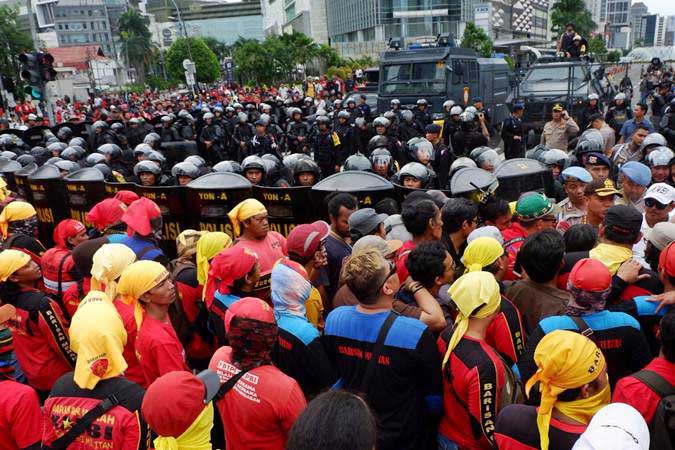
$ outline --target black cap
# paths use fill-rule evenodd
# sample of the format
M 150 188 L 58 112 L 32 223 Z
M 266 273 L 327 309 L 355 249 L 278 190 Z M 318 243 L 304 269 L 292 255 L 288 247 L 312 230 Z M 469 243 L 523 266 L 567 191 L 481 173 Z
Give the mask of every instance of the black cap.
M 439 134 L 441 131 L 441 126 L 437 124 L 430 124 L 425 127 L 425 133 L 432 133 Z
M 603 225 L 614 234 L 622 236 L 637 236 L 640 232 L 643 220 L 643 216 L 638 210 L 631 206 L 623 205 L 613 205 L 607 212 L 603 222 Z

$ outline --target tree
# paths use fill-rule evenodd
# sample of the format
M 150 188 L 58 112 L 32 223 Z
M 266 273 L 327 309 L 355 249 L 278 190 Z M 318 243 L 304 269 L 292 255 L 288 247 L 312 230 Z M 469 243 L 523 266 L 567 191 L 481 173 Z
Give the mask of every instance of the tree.
M 575 26 L 576 33 L 582 36 L 587 36 L 598 26 L 593 22 L 591 14 L 587 9 L 583 0 L 559 0 L 552 8 L 551 18 L 552 26 L 551 30 L 555 33 L 562 33 L 568 23 L 572 22 Z
M 121 49 L 129 67 L 134 67 L 138 76 L 138 80 L 142 85 L 145 80 L 146 69 L 152 60 L 155 53 L 155 47 L 151 40 L 151 34 L 143 17 L 133 8 L 128 8 L 120 17 L 119 22 L 119 26 L 121 42 Z
M 618 50 L 613 50 L 607 54 L 607 61 L 615 63 L 619 62 L 620 59 L 622 55 L 622 52 Z
M 332 47 L 328 45 L 324 44 L 320 44 L 317 50 L 317 57 L 324 62 L 327 67 L 334 66 L 338 66 L 343 65 L 343 61 L 338 52 Z
M 489 57 L 492 55 L 493 47 L 492 41 L 483 29 L 470 22 L 468 22 L 464 31 L 460 47 L 473 49 L 484 57 Z
M 173 79 L 180 80 L 184 80 L 184 72 L 183 61 L 191 55 L 196 67 L 196 81 L 201 82 L 210 83 L 216 81 L 220 76 L 220 68 L 217 57 L 201 38 L 190 37 L 176 40 L 169 49 L 165 57 L 167 70 Z M 188 52 L 187 41 L 189 41 L 190 51 Z
M 592 36 L 588 41 L 588 47 L 587 52 L 597 55 L 607 55 L 607 50 L 606 45 L 604 39 L 600 36 Z
M 11 77 L 17 81 L 19 69 L 18 62 L 18 55 L 23 52 L 32 50 L 33 42 L 30 36 L 20 31 L 17 19 L 19 16 L 18 6 L 12 7 L 8 5 L 2 5 L 0 8 L 0 36 L 2 36 L 2 45 L 0 45 L 0 75 Z
M 208 36 L 202 38 L 206 44 L 215 54 L 219 61 L 222 61 L 223 58 L 231 56 L 232 48 L 223 42 L 213 37 Z

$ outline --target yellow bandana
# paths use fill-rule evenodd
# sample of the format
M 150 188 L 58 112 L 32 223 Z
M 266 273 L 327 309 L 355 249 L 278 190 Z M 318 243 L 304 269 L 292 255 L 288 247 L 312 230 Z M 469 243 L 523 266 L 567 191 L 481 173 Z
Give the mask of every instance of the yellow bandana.
M 259 214 L 263 214 L 267 213 L 265 206 L 260 201 L 250 198 L 241 202 L 232 209 L 228 214 L 228 216 L 232 224 L 234 235 L 239 236 L 240 234 L 241 222 Z
M 32 259 L 27 254 L 18 250 L 8 249 L 0 252 L 0 282 L 4 282 L 18 270 L 27 264 Z
M 463 262 L 466 268 L 465 273 L 471 272 L 480 271 L 485 267 L 494 263 L 497 259 L 503 255 L 504 250 L 500 243 L 495 239 L 491 237 L 479 237 L 472 241 L 466 248 L 463 255 Z
M 196 250 L 197 274 L 197 278 L 200 285 L 205 286 L 207 280 L 209 268 L 209 263 L 221 250 L 228 248 L 232 245 L 232 239 L 226 233 L 220 232 L 209 232 L 202 236 L 197 243 Z
M 33 217 L 37 215 L 35 208 L 29 203 L 21 201 L 14 201 L 5 206 L 5 207 L 0 214 L 0 231 L 2 234 L 3 239 L 7 238 L 9 223 L 14 221 L 25 220 Z
M 101 290 L 105 285 L 105 292 L 110 300 L 114 301 L 117 295 L 117 286 L 116 282 L 125 268 L 131 264 L 136 260 L 136 255 L 130 248 L 122 244 L 105 244 L 93 255 L 93 263 L 91 271 L 91 290 Z
M 143 260 L 135 262 L 127 267 L 120 276 L 117 291 L 125 303 L 134 307 L 134 314 L 137 325 L 140 328 L 143 312 L 139 300 L 141 296 L 156 286 L 169 275 L 165 267 L 154 261 Z
M 627 260 L 631 258 L 633 254 L 631 249 L 615 245 L 601 243 L 591 250 L 589 253 L 590 258 L 601 261 L 609 270 L 612 275 L 615 275 L 621 265 Z
M 154 440 L 155 450 L 212 450 L 210 435 L 213 424 L 214 414 L 213 403 L 209 402 L 192 424 L 186 431 L 177 438 L 161 436 Z

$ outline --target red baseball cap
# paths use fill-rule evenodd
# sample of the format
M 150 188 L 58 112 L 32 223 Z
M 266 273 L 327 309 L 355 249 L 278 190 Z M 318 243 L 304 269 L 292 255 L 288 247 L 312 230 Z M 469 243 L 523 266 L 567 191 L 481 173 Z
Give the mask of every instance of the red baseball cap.
M 612 277 L 608 269 L 603 263 L 598 260 L 585 258 L 578 261 L 571 270 L 569 278 L 569 283 L 577 289 L 588 292 L 601 292 L 607 290 L 611 285 Z
M 296 255 L 303 259 L 309 258 L 319 249 L 321 241 L 325 239 L 330 232 L 330 227 L 325 221 L 317 221 L 310 224 L 301 224 L 292 229 L 287 238 L 287 246 L 288 252 Z
M 271 324 L 276 323 L 272 307 L 267 303 L 259 298 L 251 297 L 245 297 L 232 304 L 226 313 L 225 320 L 225 329 L 228 333 L 232 322 L 235 317 L 245 319 L 255 320 L 255 321 L 271 323 Z
M 659 262 L 659 267 L 663 269 L 667 275 L 671 276 L 675 276 L 675 242 L 671 242 L 670 244 L 663 249 L 660 255 Z

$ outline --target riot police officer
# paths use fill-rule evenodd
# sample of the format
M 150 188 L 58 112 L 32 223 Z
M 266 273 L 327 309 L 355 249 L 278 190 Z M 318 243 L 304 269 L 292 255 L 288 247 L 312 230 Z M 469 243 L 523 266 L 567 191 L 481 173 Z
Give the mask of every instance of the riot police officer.
M 372 167 L 373 172 L 381 176 L 386 179 L 390 179 L 396 171 L 395 162 L 390 152 L 383 146 L 375 147 L 378 143 L 373 143 L 374 148 L 371 152 L 369 157 Z M 381 140 L 384 136 L 375 136 L 371 142 L 374 140 Z
M 92 147 L 97 148 L 105 144 L 115 144 L 115 138 L 109 130 L 106 122 L 100 120 L 95 122 L 92 126 L 94 131 L 94 135 L 92 139 Z
M 200 169 L 191 163 L 183 161 L 175 164 L 171 171 L 172 175 L 176 182 L 176 185 L 183 186 L 187 185 L 191 181 L 199 177 L 200 173 Z
M 349 116 L 348 120 L 350 124 L 354 124 L 356 119 L 357 118 L 361 116 L 360 110 L 356 107 L 356 102 L 353 98 L 349 98 L 347 102 L 347 106 L 345 110 L 349 115 Z M 339 112 L 338 115 L 339 117 Z
M 360 117 L 361 117 L 365 119 L 366 122 L 370 121 L 371 115 L 371 110 L 370 106 L 366 103 L 367 97 L 364 93 L 359 96 L 359 103 L 357 106 L 358 111 L 359 109 Z
M 236 159 L 240 161 L 251 154 L 250 147 L 253 136 L 255 132 L 253 126 L 248 121 L 248 116 L 244 111 L 237 114 L 238 122 L 233 133 L 233 155 L 236 155 Z
M 271 154 L 281 158 L 281 153 L 275 138 L 274 136 L 267 131 L 267 123 L 259 118 L 255 123 L 255 133 L 251 140 L 251 152 L 260 156 Z
M 617 143 L 620 137 L 619 133 L 624 123 L 633 118 L 632 109 L 631 111 L 630 105 L 626 104 L 626 96 L 623 92 L 615 95 L 613 105 L 610 106 L 605 116 L 605 121 L 615 132 Z
M 171 179 L 165 175 L 162 174 L 161 169 L 156 163 L 149 160 L 145 160 L 137 163 L 134 167 L 134 173 L 135 177 L 133 181 L 142 186 L 168 186 L 172 184 Z
M 309 159 L 301 159 L 294 164 L 293 171 L 293 175 L 295 186 L 312 186 L 318 182 L 321 177 L 321 172 L 319 166 L 313 161 Z
M 428 110 L 428 103 L 426 99 L 417 99 L 416 106 L 413 110 L 415 119 L 419 124 L 421 130 L 424 130 L 427 125 L 432 124 L 433 120 L 432 116 Z
M 399 99 L 392 99 L 390 102 L 390 111 L 397 115 L 397 117 L 400 121 L 401 117 L 401 113 L 402 111 L 401 107 L 401 103 Z
M 309 133 L 309 126 L 306 122 L 302 120 L 302 113 L 300 109 L 296 108 L 289 108 L 289 115 L 291 119 L 287 125 L 286 130 L 288 149 L 291 153 L 305 153 L 309 145 L 308 139 Z
M 484 133 L 478 130 L 478 125 L 475 119 L 475 115 L 469 111 L 464 111 L 460 116 L 460 120 L 462 124 L 461 129 L 455 133 L 453 142 L 455 154 L 458 156 L 464 156 L 470 153 L 475 148 L 488 145 L 488 140 Z
M 128 121 L 127 136 L 128 144 L 130 148 L 135 148 L 139 144 L 143 142 L 143 139 L 146 134 L 146 130 L 143 127 L 139 118 L 133 118 Z
M 190 113 L 185 110 L 181 110 L 178 114 L 178 118 L 175 124 L 175 126 L 182 141 L 183 140 L 195 140 L 195 134 L 194 119 Z
M 243 176 L 248 179 L 251 184 L 263 186 L 266 173 L 266 167 L 264 161 L 258 155 L 251 155 L 245 158 L 244 158 L 241 165 Z
M 674 96 L 671 91 L 671 82 L 662 82 L 657 86 L 656 93 L 653 97 L 651 105 L 652 115 L 651 121 L 657 128 L 657 132 L 660 125 L 661 119 L 664 115 L 666 110 Z
M 286 147 L 286 139 L 283 131 L 279 125 L 273 121 L 273 118 L 267 113 L 262 113 L 259 120 L 266 124 L 267 130 L 274 138 L 278 146 L 278 151 L 283 152 Z
M 223 130 L 215 121 L 215 115 L 210 112 L 203 114 L 204 123 L 199 136 L 199 142 L 203 147 L 205 156 L 209 159 L 212 164 L 228 158 L 227 157 L 224 147 L 224 134 Z
M 162 126 L 159 131 L 159 135 L 161 139 L 161 142 L 176 142 L 182 140 L 180 135 L 177 129 L 173 124 L 173 118 L 169 115 L 164 115 L 161 119 Z
M 368 143 L 373 135 L 373 128 L 369 125 L 364 117 L 360 117 L 355 120 L 354 131 L 355 143 L 354 147 L 355 151 L 361 152 L 366 155 Z
M 125 133 L 125 127 L 123 123 L 119 122 L 114 122 L 110 127 L 111 134 L 113 135 L 114 141 L 120 148 L 124 149 L 128 149 L 128 139 Z
M 336 151 L 335 165 L 341 166 L 347 158 L 355 152 L 355 131 L 353 126 L 350 121 L 351 119 L 350 115 L 348 111 L 341 111 L 338 115 L 338 122 L 334 130 L 338 137 L 340 142 L 340 146 Z
M 455 105 L 450 108 L 447 118 L 444 120 L 443 133 L 443 142 L 448 146 L 452 146 L 453 150 L 455 148 L 455 144 L 453 141 L 453 137 L 455 133 L 461 129 L 460 115 L 462 112 L 462 106 Z
M 434 173 L 422 164 L 418 162 L 410 162 L 402 167 L 398 173 L 394 177 L 395 182 L 407 188 L 422 189 L 433 188 Z
M 401 113 L 401 121 L 399 126 L 398 135 L 399 139 L 403 142 L 406 142 L 413 138 L 422 136 L 422 132 L 423 130 L 420 126 L 419 122 L 415 120 L 413 112 L 409 110 L 403 110 Z
M 524 133 L 522 119 L 524 109 L 524 105 L 521 103 L 517 103 L 513 105 L 511 114 L 502 124 L 501 136 L 504 143 L 504 154 L 506 159 L 521 158 L 524 156 Z
M 661 134 L 665 137 L 670 148 L 675 148 L 675 99 L 672 99 L 669 106 L 665 111 L 665 113 L 661 121 L 660 126 Z
M 122 151 L 118 145 L 114 144 L 105 144 L 97 148 L 97 152 L 102 154 L 105 158 L 105 163 L 111 170 L 117 172 L 125 178 L 130 174 L 126 166 L 122 160 Z
M 333 133 L 330 128 L 330 118 L 323 116 L 319 116 L 316 120 L 319 133 L 315 137 L 312 142 L 312 149 L 315 162 L 320 167 L 323 178 L 335 173 L 338 169 L 336 161 L 336 154 L 339 150 L 341 146 L 341 142 L 337 133 Z

